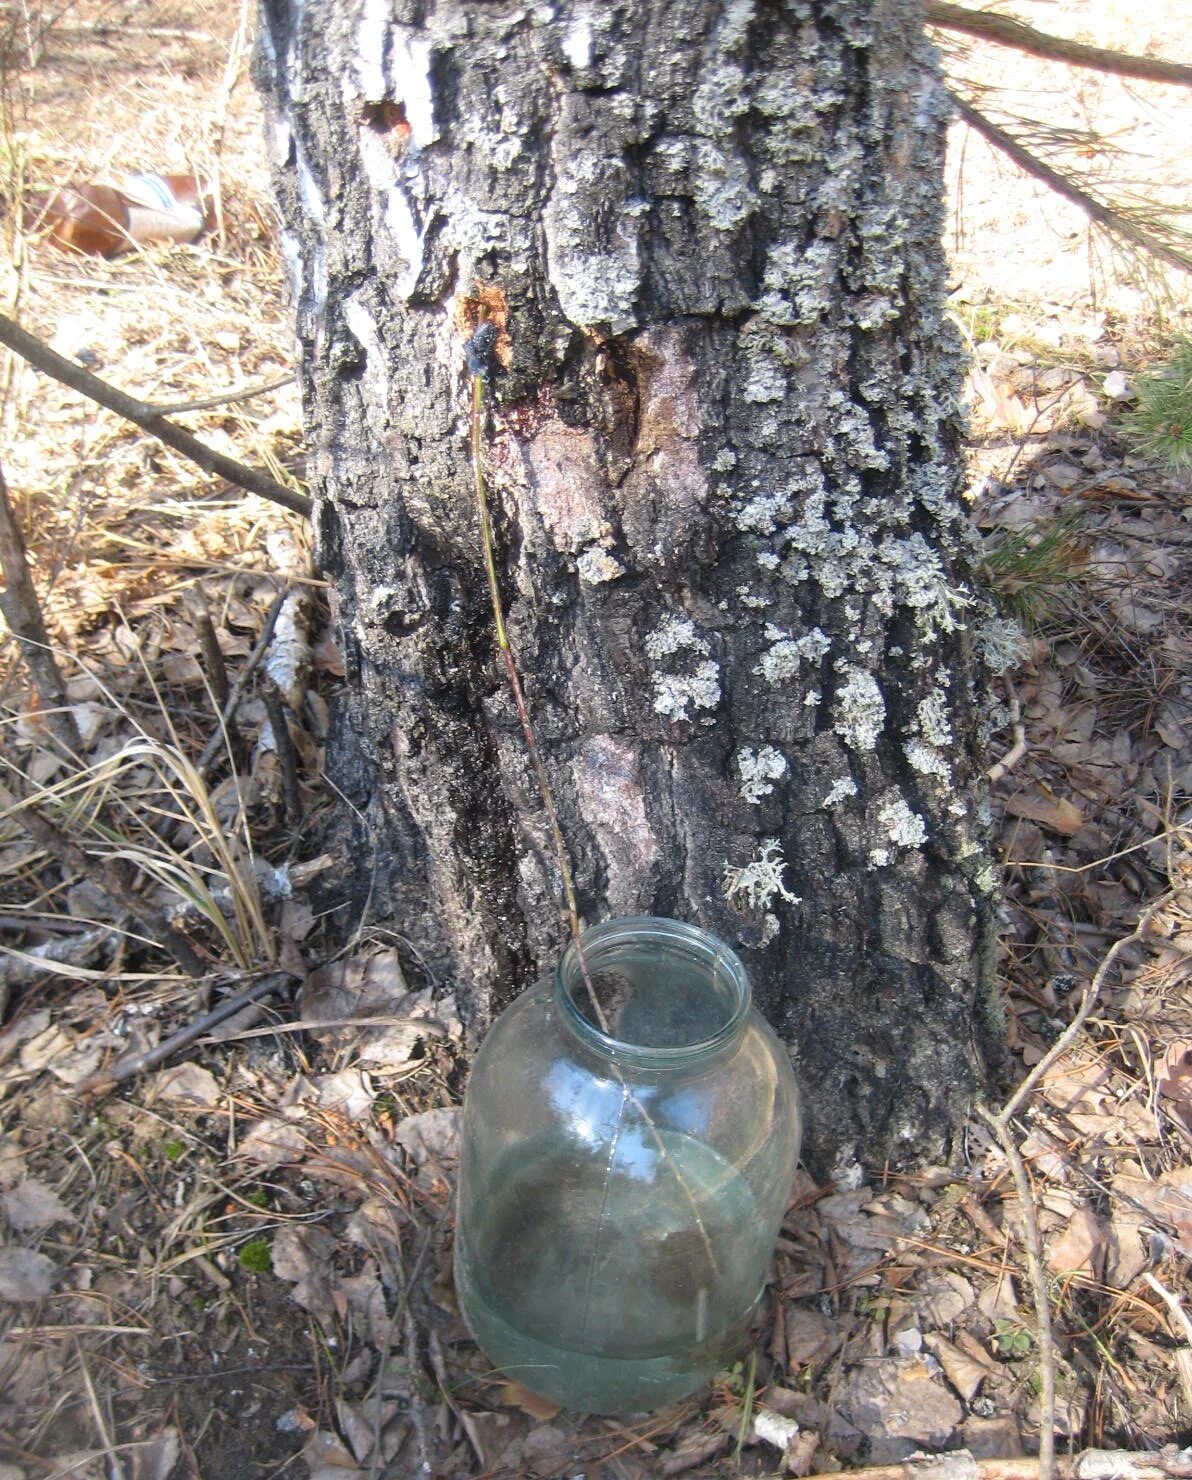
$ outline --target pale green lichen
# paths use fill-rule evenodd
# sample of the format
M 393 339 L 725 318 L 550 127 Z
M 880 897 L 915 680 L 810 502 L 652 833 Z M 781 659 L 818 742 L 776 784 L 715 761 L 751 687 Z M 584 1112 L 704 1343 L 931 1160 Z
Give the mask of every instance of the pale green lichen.
M 975 642 L 982 659 L 992 673 L 1000 675 L 1017 666 L 1022 660 L 1025 647 L 1025 634 L 1017 621 L 995 615 L 988 615 L 975 627 Z
M 820 806 L 828 810 L 832 809 L 845 800 L 856 795 L 858 791 L 857 784 L 850 778 L 846 777 L 837 780 L 832 786 Z
M 762 797 L 772 793 L 774 789 L 772 782 L 782 777 L 787 771 L 787 762 L 784 756 L 772 746 L 764 746 L 755 752 L 752 747 L 744 747 L 737 752 L 736 761 L 742 783 L 738 795 L 751 804 L 759 804 Z
M 882 802 L 878 810 L 877 821 L 890 842 L 901 848 L 918 848 L 927 840 L 927 829 L 923 818 L 913 811 L 902 797 L 891 797 Z
M 947 759 L 941 751 L 919 739 L 911 739 L 904 743 L 904 753 L 913 769 L 923 775 L 933 775 L 945 780 L 950 780 L 951 772 Z
M 644 645 L 647 656 L 654 659 L 673 654 L 684 648 L 689 648 L 706 655 L 710 649 L 706 640 L 698 635 L 693 622 L 689 618 L 671 615 L 665 618 L 656 629 L 646 636 Z
M 801 900 L 790 892 L 784 883 L 783 875 L 786 865 L 779 840 L 773 838 L 762 840 L 757 857 L 743 867 L 735 868 L 726 863 L 724 867 L 724 890 L 726 899 L 731 902 L 740 896 L 750 908 L 765 910 L 776 896 L 797 905 Z
M 655 697 L 653 709 L 666 718 L 682 720 L 689 718 L 688 705 L 706 709 L 714 709 L 721 699 L 720 668 L 714 661 L 704 661 L 697 665 L 693 673 L 684 675 L 654 675 Z
M 886 711 L 884 699 L 875 678 L 868 671 L 841 664 L 847 678 L 836 694 L 834 730 L 853 749 L 859 752 L 874 749 L 885 725 Z
M 788 633 L 773 624 L 766 624 L 765 635 L 771 644 L 752 671 L 772 683 L 778 683 L 795 675 L 804 661 L 819 662 L 831 648 L 831 642 L 817 626 L 797 639 L 792 639 Z
M 946 693 L 940 688 L 936 688 L 919 703 L 916 711 L 921 736 L 926 744 L 938 747 L 947 747 L 952 743 L 953 733 L 949 717 Z

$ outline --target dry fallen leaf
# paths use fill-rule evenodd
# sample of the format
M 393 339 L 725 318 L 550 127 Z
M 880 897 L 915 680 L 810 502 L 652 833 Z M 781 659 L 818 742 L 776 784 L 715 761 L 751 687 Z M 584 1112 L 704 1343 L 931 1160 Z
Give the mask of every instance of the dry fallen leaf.
M 298 1163 L 303 1159 L 307 1148 L 306 1137 L 297 1126 L 278 1119 L 265 1119 L 254 1125 L 241 1141 L 238 1148 L 239 1156 L 261 1167 L 269 1168 Z
M 500 1400 L 503 1405 L 519 1408 L 537 1422 L 545 1422 L 555 1417 L 561 1410 L 561 1405 L 538 1395 L 517 1382 L 511 1382 L 504 1385 L 501 1391 Z
M 346 1476 L 362 1473 L 347 1449 L 332 1431 L 315 1430 L 300 1454 L 309 1468 L 310 1480 L 345 1480 Z
M 221 1097 L 219 1085 L 209 1070 L 191 1061 L 162 1070 L 155 1078 L 153 1084 L 153 1092 L 156 1097 L 181 1107 L 196 1109 L 211 1109 L 219 1104 Z
M 1180 1039 L 1169 1044 L 1156 1071 L 1156 1083 L 1159 1093 L 1167 1103 L 1166 1107 L 1185 1128 L 1192 1132 L 1192 1041 Z
M 0 1247 L 0 1299 L 16 1302 L 34 1302 L 49 1295 L 56 1269 L 52 1261 L 41 1253 L 18 1246 Z
M 47 1228 L 58 1222 L 74 1222 L 74 1215 L 56 1192 L 43 1182 L 35 1179 L 25 1179 L 3 1196 L 4 1213 L 10 1225 L 19 1232 L 23 1232 Z
M 939 1363 L 948 1381 L 966 1403 L 970 1402 L 990 1373 L 990 1365 L 982 1365 L 936 1332 L 930 1332 L 925 1338 L 925 1345 Z
M 308 1225 L 287 1224 L 276 1233 L 272 1246 L 272 1271 L 279 1277 L 293 1282 L 292 1298 L 326 1326 L 333 1326 L 338 1312 L 332 1286 L 331 1259 L 335 1249 L 335 1240 L 326 1230 Z
M 420 1166 L 430 1159 L 439 1162 L 456 1159 L 459 1153 L 461 1106 L 438 1108 L 406 1117 L 394 1129 L 394 1139 Z
M 816 1310 L 792 1303 L 786 1307 L 785 1326 L 789 1365 L 792 1369 L 832 1355 L 843 1344 L 848 1328 L 847 1321 L 836 1321 Z
M 1051 831 L 1070 837 L 1079 832 L 1084 823 L 1083 813 L 1070 801 L 1059 797 L 1048 798 L 1026 793 L 1017 793 L 1005 798 L 1004 806 L 1007 813 L 1013 816 L 1028 819 Z
M 357 1068 L 346 1068 L 335 1073 L 317 1077 L 314 1082 L 317 1092 L 318 1103 L 323 1109 L 341 1114 L 353 1121 L 361 1120 L 371 1112 L 374 1096 L 368 1078 Z
M 1072 1214 L 1064 1230 L 1058 1237 L 1048 1240 L 1046 1255 L 1047 1266 L 1059 1274 L 1084 1274 L 1097 1279 L 1104 1266 L 1108 1237 L 1105 1226 L 1093 1210 L 1086 1205 L 1080 1205 Z

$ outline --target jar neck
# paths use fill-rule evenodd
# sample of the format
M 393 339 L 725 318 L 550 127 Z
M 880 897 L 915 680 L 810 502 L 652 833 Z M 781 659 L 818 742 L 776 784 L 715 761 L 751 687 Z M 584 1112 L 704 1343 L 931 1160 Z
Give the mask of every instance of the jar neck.
M 686 923 L 658 917 L 625 917 L 602 922 L 583 932 L 578 950 L 574 940 L 566 949 L 555 973 L 554 995 L 563 1023 L 594 1052 L 615 1064 L 645 1069 L 690 1069 L 721 1055 L 742 1037 L 751 1009 L 751 991 L 747 973 L 737 954 L 706 931 Z M 594 990 L 607 1027 L 596 1020 L 590 989 Z

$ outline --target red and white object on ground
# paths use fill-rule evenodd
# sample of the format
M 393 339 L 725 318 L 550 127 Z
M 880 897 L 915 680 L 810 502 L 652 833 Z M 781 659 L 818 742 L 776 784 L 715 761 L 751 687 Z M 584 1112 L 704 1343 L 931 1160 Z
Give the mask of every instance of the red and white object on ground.
M 165 241 L 192 242 L 212 223 L 213 205 L 202 180 L 191 174 L 122 173 L 31 197 L 25 205 L 24 223 L 27 230 L 42 231 L 62 249 L 110 258 L 139 245 Z

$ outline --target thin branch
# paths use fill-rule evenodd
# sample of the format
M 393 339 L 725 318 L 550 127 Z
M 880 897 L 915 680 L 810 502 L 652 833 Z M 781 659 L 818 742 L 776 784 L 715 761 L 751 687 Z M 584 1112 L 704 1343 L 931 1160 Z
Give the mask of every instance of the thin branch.
M 41 371 L 148 432 L 207 472 L 222 477 L 234 485 L 309 518 L 313 507 L 311 499 L 288 488 L 265 473 L 218 452 L 188 432 L 168 421 L 152 406 L 127 395 L 56 352 L 4 315 L 0 315 L 0 342 Z
M 1002 779 L 1008 772 L 1014 768 L 1027 752 L 1028 746 L 1020 705 L 1016 690 L 1010 678 L 1006 675 L 1003 680 L 1007 689 L 1009 705 L 1009 715 L 1012 731 L 1013 743 L 1010 749 L 987 772 L 987 780 L 991 785 Z
M 537 743 L 504 618 L 483 465 L 484 380 L 481 374 L 472 374 L 471 447 L 473 479 L 479 517 L 483 555 L 487 577 L 496 638 L 550 831 L 561 878 L 567 916 L 594 1014 L 602 1031 L 608 1033 L 608 1024 L 588 972 L 581 941 L 580 918 L 569 853 L 562 833 L 552 790 Z
M 282 795 L 286 820 L 290 827 L 297 829 L 302 821 L 302 804 L 296 751 L 288 724 L 287 709 L 278 685 L 271 679 L 266 679 L 262 687 L 262 694 L 273 737 L 280 770 Z
M 217 408 L 246 401 L 294 382 L 295 376 L 292 371 L 271 380 L 236 391 L 224 393 L 201 399 L 174 403 L 144 403 L 145 410 L 156 416 L 168 416 Z
M 79 757 L 83 754 L 83 744 L 54 654 L 35 587 L 29 570 L 26 545 L 20 523 L 13 510 L 4 476 L 0 470 L 0 569 L 3 573 L 6 589 L 0 597 L 0 606 L 11 634 L 17 641 L 32 679 L 50 730 L 68 755 Z
M 925 0 L 924 13 L 927 23 L 1044 58 L 1118 75 L 1144 80 L 1192 86 L 1192 65 L 1162 58 L 1152 58 L 1125 53 L 1047 34 L 1007 15 L 989 11 L 976 11 L 941 0 Z
M 200 978 L 209 974 L 210 968 L 197 954 L 189 940 L 172 926 L 164 917 L 133 890 L 114 861 L 106 863 L 89 858 L 77 843 L 41 813 L 30 800 L 18 800 L 6 787 L 0 785 L 0 804 L 38 844 L 71 871 L 87 878 L 121 909 L 138 921 L 149 938 L 174 959 L 182 970 L 192 977 Z
M 199 642 L 200 655 L 215 706 L 217 717 L 221 715 L 229 699 L 230 686 L 226 664 L 201 586 L 195 590 L 189 603 Z
M 104 1095 L 118 1085 L 155 1067 L 249 1005 L 277 992 L 294 979 L 290 973 L 281 970 L 255 982 L 226 998 L 215 1007 L 146 1051 L 116 1061 L 112 1066 L 82 1082 L 79 1090 L 86 1095 Z
M 1042 1256 L 1042 1246 L 1029 1178 L 1005 1111 L 996 1116 L 978 1105 L 978 1112 L 993 1129 L 1009 1162 L 1023 1217 L 1028 1268 L 1031 1280 L 1039 1350 L 1040 1395 L 1039 1444 L 1039 1480 L 1052 1480 L 1055 1475 L 1055 1357 L 1049 1298 Z
M 1144 937 L 1159 906 L 1167 901 L 1167 896 L 1163 896 L 1145 911 L 1134 931 L 1116 942 L 1104 957 L 1085 992 L 1078 1010 L 1070 1023 L 1051 1048 L 1033 1068 L 1000 1113 L 1000 1118 L 1006 1122 L 1015 1114 L 1040 1083 L 1051 1068 L 1073 1043 L 1097 1002 L 1108 972 L 1124 950 Z
M 267 614 L 262 630 L 252 651 L 232 686 L 231 692 L 222 713 L 220 725 L 205 747 L 196 763 L 198 774 L 205 777 L 221 747 L 227 743 L 234 728 L 235 716 L 248 684 L 268 649 L 281 611 L 290 588 L 286 585 L 279 590 Z
M 992 1128 L 1008 1160 L 1022 1211 L 1028 1268 L 1031 1279 L 1039 1348 L 1040 1398 L 1039 1451 L 1038 1468 L 1039 1480 L 1053 1480 L 1056 1474 L 1055 1447 L 1055 1353 L 1042 1246 L 1029 1178 L 1012 1129 L 1012 1117 L 1037 1087 L 1051 1067 L 1074 1042 L 1097 1001 L 1108 972 L 1124 949 L 1144 936 L 1157 909 L 1167 896 L 1154 902 L 1142 915 L 1134 932 L 1115 943 L 1102 960 L 1085 993 L 1078 1011 L 1052 1048 L 1034 1068 L 997 1115 L 978 1105 L 978 1113 Z
M 961 118 L 992 145 L 1004 153 L 1021 169 L 1085 212 L 1093 223 L 1185 272 L 1192 271 L 1192 255 L 1169 245 L 1130 217 L 1093 196 L 1068 176 L 1052 167 L 1025 148 L 1020 142 L 961 97 L 954 90 L 950 90 L 951 99 Z
M 848 1480 L 922 1480 L 1041 1480 L 1041 1459 L 1035 1457 L 976 1459 L 967 1449 L 947 1453 L 917 1456 L 901 1463 L 860 1468 L 848 1472 Z M 1179 1451 L 1174 1445 L 1160 1452 L 1141 1452 L 1090 1450 L 1071 1456 L 1058 1457 L 1056 1472 L 1061 1480 L 1147 1480 L 1184 1480 L 1192 1474 L 1192 1461 L 1187 1450 Z M 839 1480 L 839 1473 L 812 1475 L 808 1480 Z

